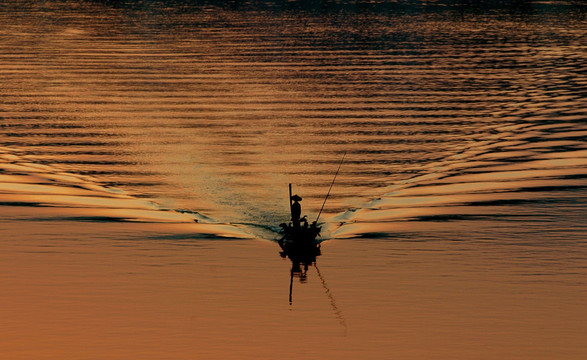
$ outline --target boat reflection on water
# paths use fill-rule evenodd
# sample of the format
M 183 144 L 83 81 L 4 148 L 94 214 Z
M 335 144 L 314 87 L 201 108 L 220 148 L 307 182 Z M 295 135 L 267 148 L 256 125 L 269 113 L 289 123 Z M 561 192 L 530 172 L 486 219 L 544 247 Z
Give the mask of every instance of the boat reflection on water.
M 339 323 L 344 328 L 344 336 L 347 336 L 347 326 L 346 321 L 340 309 L 337 305 L 334 295 L 328 286 L 324 277 L 320 271 L 316 262 L 317 257 L 321 255 L 321 249 L 320 242 L 314 238 L 310 241 L 302 242 L 288 241 L 286 235 L 278 242 L 281 248 L 280 256 L 283 258 L 289 258 L 292 264 L 291 266 L 289 288 L 289 305 L 293 305 L 293 288 L 294 278 L 298 278 L 301 283 L 306 283 L 308 278 L 308 270 L 312 265 L 315 269 L 324 290 L 330 302 L 332 310 Z
M 316 247 L 316 251 L 300 257 L 300 254 L 294 254 L 283 251 L 279 254 L 283 257 L 289 257 L 292 263 L 290 276 L 289 297 L 289 302 L 291 306 L 293 300 L 292 296 L 293 288 L 293 281 L 294 277 L 299 279 L 301 283 L 305 283 L 307 280 L 307 273 L 309 266 L 315 265 L 316 257 L 320 255 L 320 249 Z
M 321 247 L 319 242 L 315 239 L 315 235 L 311 237 L 305 236 L 292 237 L 288 235 L 288 230 L 294 230 L 290 227 L 282 226 L 282 228 L 285 233 L 283 238 L 278 241 L 281 248 L 280 256 L 283 258 L 289 258 L 292 262 L 290 278 L 289 297 L 289 303 L 292 304 L 292 299 L 293 281 L 294 277 L 299 278 L 301 283 L 307 282 L 307 273 L 309 266 L 316 265 L 316 258 L 321 255 Z M 312 234 L 319 234 L 319 228 L 314 225 L 306 230 L 312 230 Z M 301 233 L 305 235 L 304 229 L 300 228 Z

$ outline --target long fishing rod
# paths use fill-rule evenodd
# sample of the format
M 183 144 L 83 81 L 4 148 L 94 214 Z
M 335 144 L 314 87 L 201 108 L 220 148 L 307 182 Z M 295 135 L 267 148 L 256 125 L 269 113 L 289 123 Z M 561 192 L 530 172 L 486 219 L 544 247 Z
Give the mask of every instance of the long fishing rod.
M 322 206 L 315 223 L 317 223 L 320 217 L 330 193 L 335 181 L 343 162 L 346 155 L 346 150 L 342 158 L 334 177 L 329 189 Z

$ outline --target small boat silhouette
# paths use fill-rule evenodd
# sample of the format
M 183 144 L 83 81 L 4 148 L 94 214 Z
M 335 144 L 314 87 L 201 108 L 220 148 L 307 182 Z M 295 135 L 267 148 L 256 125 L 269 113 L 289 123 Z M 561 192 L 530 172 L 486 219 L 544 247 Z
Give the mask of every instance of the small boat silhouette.
M 303 199 L 297 195 L 292 195 L 292 184 L 289 184 L 289 198 L 291 217 L 291 222 L 288 224 L 284 223 L 280 224 L 282 237 L 278 242 L 283 251 L 282 256 L 284 257 L 288 256 L 294 262 L 309 264 L 315 261 L 316 256 L 320 256 L 320 242 L 316 239 L 320 235 L 321 227 L 317 225 L 323 210 L 346 155 L 345 151 L 341 160 L 316 220 L 309 225 L 306 216 L 300 218 L 301 212 L 301 206 L 299 203 Z
M 282 237 L 278 242 L 281 248 L 289 257 L 302 258 L 306 257 L 310 258 L 314 258 L 319 255 L 320 245 L 317 238 L 320 234 L 321 227 L 319 227 L 314 221 L 309 227 L 307 221 L 304 221 L 304 225 L 298 227 L 284 223 L 280 224 Z M 303 259 L 299 259 L 303 262 L 307 262 Z
M 308 256 L 315 259 L 316 254 L 319 250 L 320 246 L 317 238 L 320 234 L 321 227 L 318 226 L 316 220 L 309 226 L 306 216 L 300 218 L 301 208 L 299 202 L 303 199 L 296 194 L 292 196 L 292 189 L 291 184 L 289 184 L 291 219 L 289 224 L 283 223 L 279 225 L 281 229 L 282 238 L 278 242 L 281 248 L 287 256 L 298 258 Z M 299 261 L 306 262 L 303 258 Z M 313 262 L 313 259 L 308 262 Z

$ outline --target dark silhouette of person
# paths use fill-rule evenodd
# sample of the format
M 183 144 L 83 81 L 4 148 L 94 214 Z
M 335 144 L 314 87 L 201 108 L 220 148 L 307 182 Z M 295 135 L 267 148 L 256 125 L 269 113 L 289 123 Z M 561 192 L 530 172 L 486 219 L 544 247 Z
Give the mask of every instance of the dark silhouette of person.
M 291 207 L 291 212 L 292 218 L 291 220 L 295 229 L 300 227 L 301 205 L 299 203 L 302 199 L 302 198 L 296 194 L 291 197 L 292 198 L 290 199 L 294 201 Z

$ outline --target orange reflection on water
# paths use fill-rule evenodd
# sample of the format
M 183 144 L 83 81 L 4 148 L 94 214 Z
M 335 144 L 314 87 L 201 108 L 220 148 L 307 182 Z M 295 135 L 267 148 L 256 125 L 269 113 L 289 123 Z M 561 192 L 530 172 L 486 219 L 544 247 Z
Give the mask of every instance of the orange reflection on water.
M 238 11 L 186 1 L 127 2 L 50 0 L 39 2 L 8 0 L 0 4 L 0 115 L 0 357 L 11 359 L 394 359 L 582 359 L 586 357 L 585 247 L 586 129 L 583 116 L 584 22 L 576 5 L 565 2 L 551 14 L 548 10 L 560 2 L 524 2 L 510 13 L 460 13 L 440 11 L 367 11 L 366 1 L 351 12 Z M 316 217 L 343 152 L 348 155 L 323 214 L 323 256 L 305 269 L 279 257 L 277 243 L 252 238 L 251 232 L 269 239 L 279 236 L 270 229 L 288 219 L 287 183 L 303 196 L 303 216 Z
M 388 240 L 330 241 L 323 244 L 324 255 L 318 259 L 319 270 L 310 265 L 302 283 L 295 277 L 293 303 L 289 305 L 288 292 L 291 264 L 278 256 L 279 247 L 274 243 L 252 240 L 224 241 L 185 236 L 185 229 L 178 232 L 173 225 L 151 224 L 86 224 L 67 222 L 36 223 L 24 229 L 18 225 L 2 222 L 3 236 L 0 240 L 0 277 L 3 288 L 0 305 L 3 322 L 0 332 L 3 356 L 10 359 L 121 358 L 161 359 L 298 358 L 377 359 L 399 357 L 406 359 L 436 357 L 457 359 L 514 357 L 521 359 L 581 358 L 585 353 L 585 286 L 579 259 L 586 253 L 576 253 L 571 261 L 563 245 L 545 249 L 521 245 L 515 247 L 486 244 L 484 249 L 473 243 L 429 242 L 395 242 L 391 247 Z

